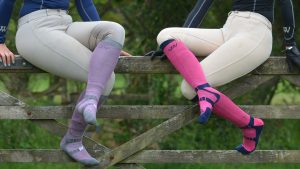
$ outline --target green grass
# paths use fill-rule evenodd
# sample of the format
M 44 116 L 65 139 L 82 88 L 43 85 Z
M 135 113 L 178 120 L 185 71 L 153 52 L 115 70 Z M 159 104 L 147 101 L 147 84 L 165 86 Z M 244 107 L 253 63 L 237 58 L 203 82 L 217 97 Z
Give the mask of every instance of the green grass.
M 158 143 L 154 143 L 150 148 L 185 150 L 205 150 L 212 149 L 231 150 L 237 145 L 241 143 L 242 136 L 240 130 L 225 120 L 217 118 L 212 118 L 207 125 L 200 125 L 194 122 L 163 139 Z M 60 138 L 49 133 L 29 121 L 19 120 L 0 120 L 0 149 L 33 149 L 37 148 L 46 149 L 55 149 L 59 148 Z M 94 134 L 92 138 L 111 148 L 115 147 L 133 138 L 143 132 L 159 124 L 162 120 L 117 120 L 101 119 L 102 131 Z M 300 129 L 299 120 L 265 120 L 265 126 L 258 149 L 270 150 L 272 149 L 285 150 L 300 149 Z M 300 168 L 300 164 L 145 164 L 145 168 L 154 169 L 158 168 L 163 169 L 215 169 L 231 169 L 233 168 L 246 169 L 254 168 L 259 169 L 282 169 L 286 168 L 293 169 Z M 275 95 L 272 100 L 271 104 L 300 104 L 300 97 L 298 89 L 289 88 L 287 83 L 284 82 L 279 85 Z M 8 163 L 1 163 L 0 169 L 74 169 L 79 168 L 79 164 L 50 164 L 40 163 L 36 164 Z M 31 90 L 38 92 L 45 90 L 49 81 L 48 77 L 42 77 L 34 76 L 32 82 L 28 87 Z M 159 76 L 153 78 L 159 82 L 154 83 L 154 87 L 160 88 L 163 92 L 154 97 L 160 97 L 153 101 L 156 104 L 169 104 L 162 99 L 168 96 L 163 91 L 169 84 L 163 80 L 159 80 Z M 118 94 L 125 92 L 122 87 L 130 85 L 124 75 L 117 75 L 117 80 L 115 93 Z M 58 104 L 57 101 L 50 101 L 45 96 L 42 99 L 26 100 L 26 102 L 34 105 L 49 105 Z M 165 92 L 173 93 L 172 103 L 180 103 L 185 104 L 182 99 L 180 93 L 179 88 L 176 88 L 176 92 L 170 90 Z M 181 80 L 180 76 L 175 76 L 173 82 L 176 86 Z M 70 84 L 70 88 L 74 88 L 74 84 Z
M 148 165 L 143 165 L 148 169 L 298 169 L 300 168 L 300 164 L 161 164 L 163 165 L 155 164 L 146 164 Z
M 2 163 L 4 164 L 0 164 L 0 168 L 3 169 L 74 169 L 79 168 L 79 165 L 77 164 L 45 164 L 40 163 L 38 164 L 31 164 L 25 163 L 27 164 L 17 163 Z

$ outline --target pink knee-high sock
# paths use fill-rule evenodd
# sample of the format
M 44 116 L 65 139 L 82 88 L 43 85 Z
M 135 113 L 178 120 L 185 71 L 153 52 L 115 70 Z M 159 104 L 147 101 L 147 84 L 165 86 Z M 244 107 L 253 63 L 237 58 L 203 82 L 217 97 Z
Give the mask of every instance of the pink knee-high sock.
M 227 120 L 228 120 L 237 126 L 237 127 L 242 128 L 243 136 L 243 144 L 236 148 L 239 151 L 244 154 L 248 154 L 255 150 L 257 145 L 259 136 L 263 127 L 264 123 L 261 119 L 257 118 L 254 118 L 252 123 L 251 120 L 251 116 L 245 112 L 234 103 L 228 97 L 221 93 L 220 94 L 220 101 L 215 104 L 214 109 L 215 114 Z M 254 138 L 258 139 L 255 141 L 252 139 Z M 246 151 L 242 151 L 243 147 Z
M 184 78 L 197 92 L 199 99 L 200 112 L 199 123 L 206 123 L 212 111 L 213 106 L 219 99 L 218 91 L 214 89 L 207 84 L 207 81 L 201 66 L 199 62 L 193 53 L 185 46 L 183 42 L 176 40 L 171 40 L 164 42 L 161 46 L 164 52 L 170 61 L 179 72 Z
M 221 96 L 219 102 L 215 104 L 214 110 L 215 114 L 223 118 L 228 120 L 240 128 L 247 126 L 250 120 L 250 115 L 245 112 L 239 107 L 229 98 L 223 94 L 221 92 L 220 94 Z
M 263 126 L 263 121 L 259 119 L 255 118 L 253 124 L 249 125 L 250 123 L 250 116 L 233 103 L 228 97 L 209 86 L 208 84 L 201 66 L 198 61 L 194 55 L 182 42 L 175 40 L 168 40 L 161 45 L 164 52 L 167 56 L 170 61 L 174 66 L 191 86 L 196 89 L 198 95 L 201 114 L 200 117 L 200 122 L 206 122 L 209 117 L 210 112 L 206 116 L 207 108 L 211 110 L 213 106 L 218 115 L 230 121 L 239 127 L 243 127 L 244 140 L 242 145 L 247 151 L 252 152 L 256 147 L 257 141 L 250 140 L 245 138 L 251 138 L 260 137 L 255 126 Z M 203 119 L 201 116 L 203 113 Z
M 92 54 L 89 67 L 88 80 L 86 89 L 86 93 L 83 99 L 77 104 L 76 108 L 79 112 L 83 114 L 85 121 L 89 124 L 95 125 L 97 121 L 96 122 L 96 117 L 97 105 L 100 97 L 104 89 L 107 82 L 111 76 L 113 71 L 114 70 L 118 60 L 122 46 L 120 43 L 107 39 L 99 43 Z
M 177 70 L 191 86 L 195 89 L 199 85 L 207 83 L 207 81 L 201 66 L 199 62 L 195 56 L 184 44 L 184 43 L 178 40 L 173 40 L 164 47 L 163 50 L 166 55 L 170 61 Z

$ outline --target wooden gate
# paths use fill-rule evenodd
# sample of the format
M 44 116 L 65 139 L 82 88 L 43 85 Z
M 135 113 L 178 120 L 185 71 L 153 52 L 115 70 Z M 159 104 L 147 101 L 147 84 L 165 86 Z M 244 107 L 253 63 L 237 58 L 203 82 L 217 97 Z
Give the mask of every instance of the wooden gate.
M 110 149 L 94 141 L 90 138 L 85 136 L 84 141 L 89 152 L 100 161 L 101 165 L 93 168 L 104 168 L 115 165 L 119 169 L 143 169 L 144 167 L 138 164 L 149 163 L 300 163 L 300 150 L 256 150 L 251 156 L 244 156 L 233 150 L 191 150 L 187 151 L 179 150 L 144 150 L 147 146 L 158 141 L 188 124 L 192 122 L 197 116 L 198 106 L 182 105 L 183 106 L 165 105 L 114 105 L 110 106 L 103 106 L 97 116 L 98 118 L 139 119 L 166 119 L 164 122 L 133 139 L 113 149 Z M 31 106 L 5 93 L 0 92 L 0 119 L 20 119 L 29 120 L 54 134 L 61 136 L 66 132 L 67 126 L 56 121 L 58 119 L 67 119 L 71 118 L 72 112 L 72 106 Z M 300 78 L 299 74 L 288 72 L 284 57 L 271 57 L 268 61 L 244 78 L 232 83 L 232 87 L 222 92 L 231 98 L 235 98 L 257 88 L 266 83 L 273 83 L 279 78 L 283 78 L 295 84 L 300 85 Z M 56 149 L 47 150 L 37 149 L 27 150 L 5 149 L 0 151 L 0 162 L 14 162 L 33 163 L 44 162 L 63 163 L 74 162 L 61 151 Z M 116 73 L 143 74 L 170 73 L 176 73 L 176 71 L 168 62 L 152 61 L 147 57 L 124 57 L 120 59 L 116 69 Z M 300 106 L 296 105 L 275 106 L 265 105 L 241 105 L 242 108 L 253 115 L 265 119 L 300 119 Z M 43 72 L 30 64 L 19 56 L 16 61 L 16 65 L 9 68 L 0 67 L 0 73 L 20 72 L 35 73 Z

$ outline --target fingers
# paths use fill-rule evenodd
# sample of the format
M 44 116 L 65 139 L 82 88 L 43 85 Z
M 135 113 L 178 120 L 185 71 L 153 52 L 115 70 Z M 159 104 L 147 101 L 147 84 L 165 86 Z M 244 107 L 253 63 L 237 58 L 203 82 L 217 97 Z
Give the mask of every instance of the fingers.
M 15 57 L 13 53 L 11 52 L 8 53 L 8 54 L 10 58 L 11 63 L 14 64 L 15 64 Z
M 5 67 L 8 66 L 12 66 L 10 65 L 15 63 L 15 57 L 13 53 L 4 45 L 6 44 L 0 44 L 0 63 L 2 62 Z
M 5 67 L 7 66 L 7 62 L 6 55 L 7 54 L 3 53 L 1 54 L 2 60 L 2 62 Z
M 4 55 L 1 51 L 0 54 L 0 63 L 4 62 L 2 60 L 2 56 L 4 56 Z
M 15 63 L 15 57 L 13 53 L 11 52 L 4 52 L 6 53 L 1 53 L 0 56 L 0 62 L 2 62 L 5 67 L 8 66 L 12 66 L 10 65 Z
M 124 56 L 132 56 L 132 55 L 124 51 L 121 51 L 121 54 L 119 55 Z

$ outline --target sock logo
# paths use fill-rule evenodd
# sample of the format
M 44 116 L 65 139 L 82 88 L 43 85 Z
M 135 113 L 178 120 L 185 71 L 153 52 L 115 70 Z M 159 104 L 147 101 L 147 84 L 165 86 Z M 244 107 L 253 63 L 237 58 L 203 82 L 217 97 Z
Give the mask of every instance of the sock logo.
M 283 27 L 283 31 L 286 33 L 289 33 L 291 29 L 291 27 Z
M 0 26 L 0 32 L 6 32 L 7 28 L 6 26 Z
M 171 45 L 168 50 L 168 51 L 172 51 L 173 49 L 177 47 L 177 41 L 176 43 Z
M 81 146 L 77 149 L 80 151 L 84 150 L 84 148 L 85 147 Z

